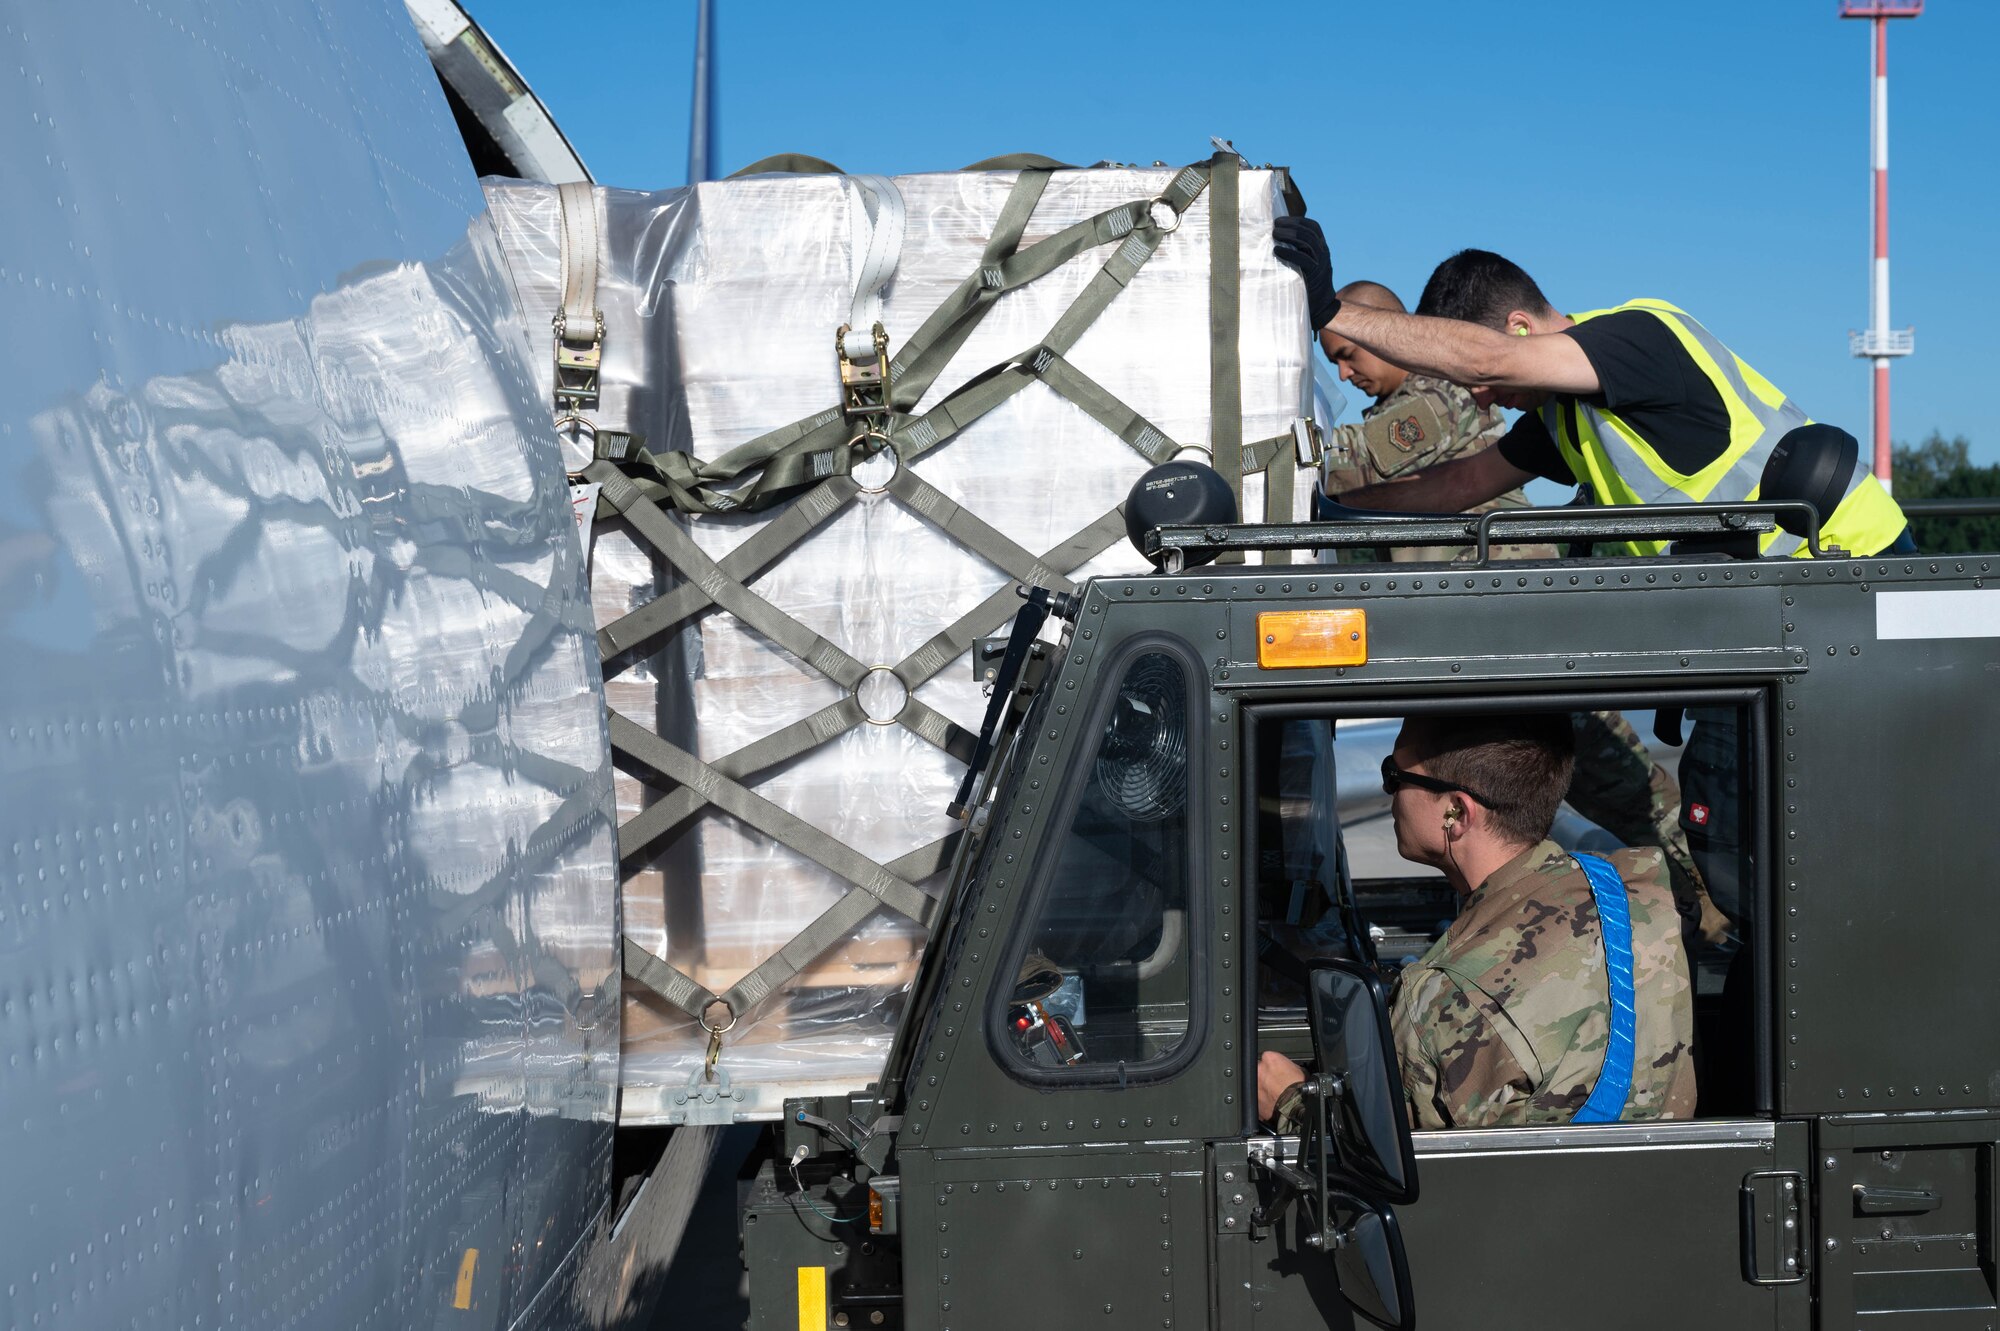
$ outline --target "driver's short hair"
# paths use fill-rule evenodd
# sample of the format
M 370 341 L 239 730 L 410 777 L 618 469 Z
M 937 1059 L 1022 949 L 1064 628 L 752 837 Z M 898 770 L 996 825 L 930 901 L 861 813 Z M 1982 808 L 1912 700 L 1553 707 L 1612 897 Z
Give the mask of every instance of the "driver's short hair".
M 1575 744 L 1572 721 L 1568 713 L 1498 713 L 1467 715 L 1417 715 L 1407 719 L 1402 733 L 1415 761 L 1423 763 L 1431 776 L 1471 789 L 1492 802 L 1489 810 L 1497 830 L 1511 840 L 1533 845 L 1546 837 L 1566 793 L 1574 766 Z

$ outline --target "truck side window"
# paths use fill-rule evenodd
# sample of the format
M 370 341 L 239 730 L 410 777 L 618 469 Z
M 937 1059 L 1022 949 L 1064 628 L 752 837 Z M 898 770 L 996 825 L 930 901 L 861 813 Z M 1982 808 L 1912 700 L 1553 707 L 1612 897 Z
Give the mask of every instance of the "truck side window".
M 1067 824 L 1043 881 L 1003 1008 L 1004 1046 L 1017 1064 L 1068 1080 L 1126 1076 L 1138 1066 L 1163 1064 L 1183 1045 L 1190 1028 L 1190 895 L 1193 867 L 1190 806 L 1190 676 L 1177 655 L 1148 649 L 1132 657 L 1112 695 L 1098 704 L 1096 749 L 1070 790 Z
M 1661 883 L 1670 883 L 1688 968 L 1698 1117 L 1731 1117 L 1757 1112 L 1754 932 L 1761 878 L 1756 860 L 1760 718 L 1748 704 L 1694 706 L 1684 748 L 1657 738 L 1652 711 L 1573 713 L 1578 768 L 1547 837 L 1564 850 L 1609 854 L 1628 844 L 1662 848 Z M 1258 1047 L 1303 1062 L 1312 1050 L 1305 1014 L 1306 975 L 1328 958 L 1352 959 L 1396 977 L 1442 943 L 1464 904 L 1441 872 L 1404 858 L 1380 770 L 1405 720 L 1392 705 L 1373 717 L 1270 716 L 1257 721 L 1250 765 L 1256 815 L 1257 1001 Z

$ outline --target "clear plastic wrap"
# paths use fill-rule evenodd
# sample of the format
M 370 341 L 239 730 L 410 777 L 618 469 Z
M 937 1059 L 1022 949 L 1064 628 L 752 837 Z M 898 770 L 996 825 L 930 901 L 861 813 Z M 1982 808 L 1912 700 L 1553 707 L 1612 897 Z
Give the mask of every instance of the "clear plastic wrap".
M 651 450 L 685 449 L 703 460 L 840 402 L 833 333 L 848 318 L 866 222 L 853 177 L 770 175 L 653 194 L 598 190 L 605 240 L 599 291 L 606 322 L 601 427 L 642 432 Z M 756 594 L 867 665 L 893 666 L 1014 579 L 888 494 L 863 494 L 747 584 Z M 852 887 L 795 850 L 709 807 L 644 862 L 626 865 L 625 928 L 632 938 L 718 993 L 777 951 Z M 1149 462 L 1049 386 L 1036 382 L 910 465 L 916 474 L 1031 553 L 1047 553 L 1120 503 Z M 915 923 L 882 909 L 729 1031 L 722 1060 L 736 1084 L 760 1088 L 753 1112 L 774 1112 L 782 1095 L 858 1088 L 879 1073 L 923 940 Z M 645 662 L 608 665 L 612 708 L 712 763 L 841 698 L 843 688 L 726 612 L 707 611 Z M 1203 193 L 1129 284 L 1073 343 L 1067 360 L 1179 444 L 1207 449 L 1210 434 L 1209 193 Z M 759 795 L 882 864 L 930 844 L 956 829 L 944 812 L 963 767 L 903 725 L 862 723 L 787 763 L 742 778 Z M 1272 256 L 1268 238 L 1283 182 L 1275 171 L 1244 171 L 1240 191 L 1242 439 L 1284 434 L 1311 403 L 1302 284 Z M 1017 176 L 1011 170 L 896 177 L 907 214 L 898 265 L 881 298 L 892 354 L 975 268 Z M 1044 277 L 1000 297 L 917 403 L 921 413 L 977 374 L 1038 345 L 1112 252 L 1110 244 L 1087 250 Z M 625 1121 L 666 1121 L 707 1043 L 692 1020 L 628 982 L 623 1069 Z M 489 180 L 488 192 L 545 373 L 560 279 L 560 213 L 553 188 Z M 1109 168 L 1055 172 L 1032 215 L 1021 248 L 1114 206 L 1161 195 L 1175 170 Z M 669 587 L 678 576 L 620 524 L 600 522 L 593 543 L 593 594 L 601 626 Z M 963 657 L 919 685 L 913 696 L 962 727 L 977 731 L 986 700 Z M 780 514 L 682 518 L 699 547 L 718 560 Z M 1121 540 L 1069 576 L 1132 570 L 1139 557 Z M 619 816 L 626 820 L 659 795 L 620 773 Z M 1245 479 L 1245 512 L 1263 513 L 1263 477 Z M 863 706 L 893 716 L 894 684 Z M 1294 516 L 1304 516 L 1310 481 L 1301 479 Z

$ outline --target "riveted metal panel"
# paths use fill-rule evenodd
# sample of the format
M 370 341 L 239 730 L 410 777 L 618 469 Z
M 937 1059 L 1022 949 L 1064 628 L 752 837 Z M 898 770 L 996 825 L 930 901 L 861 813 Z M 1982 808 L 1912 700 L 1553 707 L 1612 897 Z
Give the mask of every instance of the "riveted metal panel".
M 1952 1114 L 1843 1115 L 1820 1120 L 1815 1136 L 1819 1303 L 1822 1321 L 1920 1327 L 1985 1327 L 2000 1314 L 1992 1258 L 2000 1212 L 1995 1203 L 1995 1161 L 2000 1152 L 2000 1123 L 1991 1116 Z
M 1209 1316 L 1204 1151 L 1186 1144 L 1181 1148 L 1062 1148 L 1040 1151 L 940 1153 L 924 1205 L 912 1210 L 936 1221 L 935 1283 L 905 1303 L 909 1327 L 971 1331 L 1018 1326 L 1024 1309 L 1024 1280 L 1032 1282 L 1032 1314 L 1039 1323 L 1054 1327 L 1145 1329 L 1206 1326 Z
M 1991 558 L 1961 557 L 1889 561 L 1865 560 L 1805 579 L 1788 591 L 1789 638 L 1812 668 L 1784 688 L 1775 747 L 1782 775 L 1777 817 L 1781 1110 L 1792 1114 L 1950 1109 L 2000 1104 L 2000 986 L 1993 985 L 1989 920 L 2000 878 L 1979 801 L 2000 782 L 2000 751 L 1992 732 L 2000 679 L 2000 638 L 1958 635 L 1957 621 L 1936 620 L 1931 637 L 1910 635 L 1902 615 L 1881 613 L 1883 599 L 1946 590 L 1978 591 L 1991 573 Z
M 0 170 L 10 197 L 0 216 L 0 682 L 0 1196 L 0 1322 L 10 1326 L 362 1327 L 564 1325 L 576 1318 L 568 1282 L 607 1193 L 617 1046 L 615 901 L 601 686 L 560 461 L 529 375 L 511 290 L 455 127 L 401 4 L 83 2 L 10 8 L 0 22 Z
M 1754 1287 L 1742 1275 L 1741 1186 L 1751 1173 L 1783 1170 L 1803 1176 L 1809 1165 L 1805 1123 L 1675 1124 L 1684 1131 L 1656 1136 L 1644 1125 L 1587 1128 L 1568 1134 L 1513 1128 L 1466 1134 L 1418 1133 L 1421 1198 L 1396 1210 L 1408 1252 L 1417 1325 L 1531 1331 L 1598 1321 L 1643 1331 L 1699 1326 L 1717 1331 L 1802 1331 L 1810 1322 L 1809 1284 Z M 1288 1226 L 1260 1245 L 1249 1291 L 1255 1326 L 1277 1328 L 1350 1324 L 1327 1253 L 1303 1249 Z

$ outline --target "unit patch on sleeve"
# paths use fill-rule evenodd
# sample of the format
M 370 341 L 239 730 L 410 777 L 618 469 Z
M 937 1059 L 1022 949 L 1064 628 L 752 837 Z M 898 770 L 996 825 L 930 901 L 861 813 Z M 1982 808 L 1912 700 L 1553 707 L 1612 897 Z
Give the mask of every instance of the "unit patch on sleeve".
M 1417 415 L 1413 414 L 1396 419 L 1391 430 L 1391 440 L 1396 446 L 1404 451 L 1410 451 L 1426 441 L 1427 434 Z

